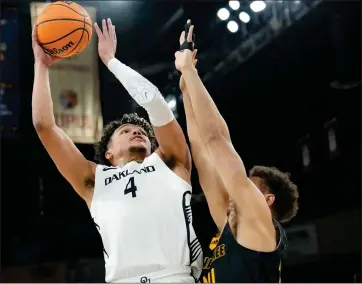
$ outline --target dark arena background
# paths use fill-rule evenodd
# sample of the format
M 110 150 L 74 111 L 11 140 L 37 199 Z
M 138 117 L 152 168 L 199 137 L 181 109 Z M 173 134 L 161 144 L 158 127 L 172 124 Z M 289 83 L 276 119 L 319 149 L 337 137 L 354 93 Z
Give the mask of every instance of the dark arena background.
M 81 5 L 95 12 L 97 21 L 110 17 L 116 26 L 118 45 L 116 57 L 143 75 L 158 87 L 172 108 L 186 134 L 185 116 L 178 84 L 179 76 L 174 67 L 174 54 L 178 47 L 178 38 L 187 18 L 191 18 L 195 26 L 199 73 L 230 129 L 233 143 L 248 169 L 255 165 L 275 166 L 289 172 L 300 189 L 300 209 L 297 216 L 285 227 L 289 241 L 288 254 L 282 269 L 282 282 L 360 282 L 361 171 L 360 167 L 361 75 L 361 3 L 357 1 L 329 1 L 311 0 L 289 1 L 267 1 L 252 7 L 251 2 L 225 1 L 78 1 Z M 32 20 L 43 3 L 18 0 L 3 0 L 0 5 L 0 100 L 1 136 L 1 280 L 5 282 L 105 282 L 101 239 L 93 223 L 86 205 L 59 173 L 40 142 L 32 125 L 31 104 L 34 64 L 31 42 Z M 88 159 L 93 160 L 93 142 L 80 139 L 87 124 L 78 122 L 90 113 L 72 113 L 74 105 L 81 107 L 91 101 L 100 114 L 96 119 L 100 127 L 127 112 L 136 111 L 144 115 L 133 103 L 121 85 L 98 58 L 96 51 L 83 54 L 89 57 L 87 68 L 78 68 L 79 73 L 91 70 L 95 75 L 93 85 L 99 96 L 87 98 L 72 90 L 54 93 L 53 98 L 57 104 L 57 122 L 63 129 L 72 128 L 77 146 Z M 194 227 L 202 245 L 206 248 L 216 230 L 198 182 L 197 171 L 192 170 Z M 81 54 L 71 59 L 74 69 L 82 65 Z M 68 81 L 62 80 L 62 87 L 67 88 Z

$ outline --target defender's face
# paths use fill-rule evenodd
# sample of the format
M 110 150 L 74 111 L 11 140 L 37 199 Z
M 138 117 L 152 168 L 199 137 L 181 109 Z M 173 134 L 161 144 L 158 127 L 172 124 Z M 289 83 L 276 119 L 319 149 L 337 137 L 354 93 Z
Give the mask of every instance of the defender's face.
M 147 153 L 148 156 L 151 152 L 151 144 L 146 132 L 142 127 L 136 125 L 130 124 L 124 124 L 117 129 L 113 134 L 110 143 L 108 151 L 114 155 L 121 154 L 125 152 L 136 152 L 143 153 L 141 152 Z

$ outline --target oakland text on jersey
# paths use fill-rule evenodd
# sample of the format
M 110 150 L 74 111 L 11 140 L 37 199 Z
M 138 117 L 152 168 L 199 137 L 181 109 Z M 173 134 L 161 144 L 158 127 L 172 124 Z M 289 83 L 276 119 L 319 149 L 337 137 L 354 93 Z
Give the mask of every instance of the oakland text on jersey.
M 109 185 L 111 183 L 115 180 L 119 181 L 122 177 L 124 178 L 130 175 L 136 174 L 140 174 L 139 175 L 143 173 L 143 174 L 150 173 L 155 171 L 155 167 L 153 166 L 147 166 L 145 167 L 137 170 L 129 171 L 128 169 L 114 174 L 112 176 L 105 178 L 105 186 Z

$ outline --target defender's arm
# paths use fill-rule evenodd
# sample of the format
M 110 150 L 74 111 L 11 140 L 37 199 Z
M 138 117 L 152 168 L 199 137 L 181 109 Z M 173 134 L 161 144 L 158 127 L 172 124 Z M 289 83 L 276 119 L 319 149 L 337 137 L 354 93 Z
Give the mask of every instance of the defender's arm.
M 53 105 L 50 88 L 49 80 L 48 67 L 39 62 L 36 62 L 32 100 L 32 116 L 33 124 L 42 143 L 60 172 L 67 180 L 81 197 L 90 205 L 92 194 L 92 190 L 85 188 L 85 180 L 90 179 L 94 180 L 96 163 L 87 161 L 71 140 L 60 128 L 56 126 L 53 111 Z
M 272 223 L 272 218 L 270 210 L 263 195 L 257 187 L 248 179 L 245 168 L 242 161 L 225 133 L 229 133 L 227 126 L 223 121 L 217 108 L 194 68 L 190 66 L 186 70 L 182 70 L 183 75 L 189 92 L 193 109 L 198 126 L 204 142 L 208 149 L 211 163 L 218 165 L 218 171 L 228 193 L 235 205 L 237 206 L 239 222 L 242 226 L 242 230 L 240 235 L 238 235 L 238 241 L 243 245 L 249 248 L 260 251 L 271 251 L 275 249 L 275 230 Z
M 190 142 L 192 157 L 197 169 L 200 184 L 204 193 L 209 207 L 210 213 L 220 232 L 222 230 L 226 220 L 229 198 L 229 197 L 224 185 L 220 177 L 217 169 L 210 159 L 208 149 L 203 143 L 199 134 L 199 130 L 197 124 L 193 111 L 188 91 L 186 89 L 182 91 L 183 95 L 183 99 L 186 117 L 188 135 Z
M 197 72 L 197 71 L 194 67 L 183 70 L 182 73 L 185 79 L 186 85 L 190 94 L 191 103 L 195 114 L 196 120 L 199 126 L 199 130 L 203 140 L 206 145 L 212 140 L 219 137 L 223 137 L 230 142 L 230 134 L 227 126 L 223 118 L 219 112 L 216 106 L 208 92 L 202 82 Z M 198 112 L 202 109 L 202 113 Z

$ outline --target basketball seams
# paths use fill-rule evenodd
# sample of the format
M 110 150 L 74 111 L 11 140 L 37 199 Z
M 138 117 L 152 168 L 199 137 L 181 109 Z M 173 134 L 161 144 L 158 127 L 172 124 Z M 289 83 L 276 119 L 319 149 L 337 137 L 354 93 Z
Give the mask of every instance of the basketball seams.
M 60 21 L 75 21 L 83 23 L 84 22 L 83 20 L 68 18 L 57 18 L 55 19 L 45 20 L 37 24 L 37 27 L 42 24 L 47 22 Z M 86 22 L 87 25 L 91 27 L 92 27 L 92 25 Z
M 60 56 L 65 57 L 68 55 L 72 53 L 77 46 L 76 47 L 66 53 L 62 53 L 62 55 Z M 83 29 L 82 37 L 84 33 L 85 31 L 88 37 L 89 40 L 89 34 L 88 30 L 81 28 L 77 30 Z M 79 46 L 80 41 L 81 43 L 82 36 L 78 43 Z
M 83 29 L 82 34 L 75 47 L 68 53 L 66 54 L 69 54 L 73 52 L 79 45 L 84 35 L 84 31 L 86 30 L 85 27 L 86 22 L 85 21 L 85 16 L 83 16 Z M 84 11 L 82 12 L 86 12 L 83 7 L 80 6 L 80 8 Z
M 83 18 L 84 19 L 74 19 L 71 13 L 66 13 L 64 10 L 64 13 L 70 15 L 65 18 L 56 18 L 45 20 L 36 24 L 37 27 L 42 24 L 49 22 L 63 21 L 66 22 L 78 22 L 83 23 L 83 27 L 80 27 L 73 30 L 65 35 L 63 35 L 56 39 L 49 42 L 43 43 L 39 42 L 40 46 L 45 49 L 47 48 L 45 46 L 55 43 L 59 41 L 66 40 L 67 37 L 73 37 L 73 39 L 76 43 L 72 49 L 65 52 L 61 52 L 58 56 L 64 57 L 68 57 L 73 55 L 79 53 L 79 46 L 81 45 L 82 50 L 88 45 L 90 38 L 90 33 L 92 32 L 92 22 L 88 23 L 90 18 L 86 10 L 81 6 L 75 3 L 76 7 L 72 8 L 68 6 L 61 3 L 54 3 L 47 5 L 49 6 L 53 5 L 54 6 L 60 6 L 65 7 Z M 87 42 L 85 43 L 82 42 L 85 32 L 87 36 Z M 74 39 L 78 34 L 81 29 L 82 32 L 79 36 L 79 40 Z M 51 51 L 54 47 L 49 47 Z M 53 10 L 58 8 L 52 7 Z M 71 35 L 77 32 L 79 32 L 72 36 Z M 69 24 L 71 26 L 76 24 Z M 54 23 L 56 26 L 59 25 Z M 89 27 L 91 30 L 88 31 Z M 81 10 L 78 12 L 77 10 Z
M 82 14 L 77 11 L 74 9 L 68 6 L 61 4 L 56 3 L 53 3 L 48 5 L 49 6 L 60 6 L 65 7 L 71 10 L 79 15 L 83 17 L 86 17 L 86 14 Z M 80 6 L 79 6 L 80 8 L 82 7 Z
M 44 43 L 39 42 L 39 43 L 41 46 L 48 45 L 52 43 L 54 43 L 60 40 L 65 38 L 75 32 L 79 30 L 85 30 L 85 28 L 81 27 L 82 28 L 78 28 L 63 36 L 57 39 L 50 42 Z

